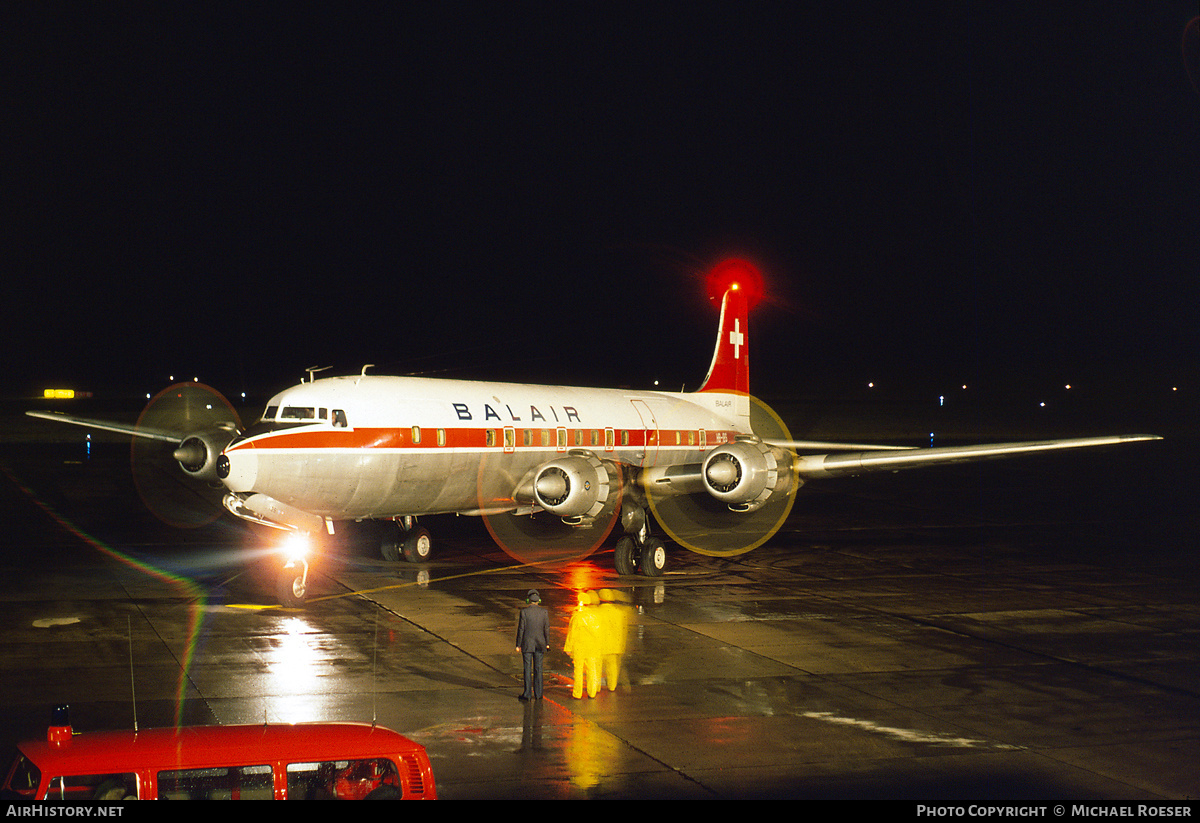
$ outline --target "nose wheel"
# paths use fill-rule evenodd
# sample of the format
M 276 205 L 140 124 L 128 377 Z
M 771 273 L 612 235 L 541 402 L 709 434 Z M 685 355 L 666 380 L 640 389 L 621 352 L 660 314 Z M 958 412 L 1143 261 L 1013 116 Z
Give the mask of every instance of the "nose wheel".
M 289 560 L 284 566 L 279 577 L 277 589 L 278 597 L 281 604 L 288 607 L 298 607 L 303 606 L 307 596 L 307 581 L 309 566 L 306 560 Z

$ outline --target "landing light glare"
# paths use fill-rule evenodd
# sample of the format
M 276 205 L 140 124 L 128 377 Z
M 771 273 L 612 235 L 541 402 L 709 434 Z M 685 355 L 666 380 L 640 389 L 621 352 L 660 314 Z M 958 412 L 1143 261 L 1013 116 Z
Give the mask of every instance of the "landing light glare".
M 282 552 L 289 561 L 294 562 L 303 561 L 309 553 L 311 548 L 311 542 L 309 538 L 306 534 L 298 533 L 293 533 L 286 538 L 281 548 Z

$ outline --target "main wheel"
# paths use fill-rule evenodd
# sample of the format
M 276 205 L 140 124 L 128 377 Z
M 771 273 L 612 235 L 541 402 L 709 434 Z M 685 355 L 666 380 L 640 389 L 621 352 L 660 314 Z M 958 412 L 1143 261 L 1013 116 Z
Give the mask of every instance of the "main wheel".
M 625 535 L 617 540 L 614 553 L 614 564 L 616 572 L 620 575 L 625 576 L 636 574 L 637 569 L 637 561 L 638 553 L 636 545 L 632 537 Z
M 402 532 L 398 524 L 393 521 L 386 521 L 381 524 L 380 545 L 380 552 L 383 559 L 390 562 L 398 562 L 401 558 L 401 550 Z
M 432 553 L 432 539 L 429 531 L 421 527 L 416 527 L 404 536 L 402 549 L 405 559 L 410 562 L 423 562 L 428 560 Z
M 642 548 L 640 570 L 646 577 L 654 577 L 661 576 L 665 571 L 667 563 L 667 556 L 665 546 L 662 541 L 655 537 L 648 537 Z

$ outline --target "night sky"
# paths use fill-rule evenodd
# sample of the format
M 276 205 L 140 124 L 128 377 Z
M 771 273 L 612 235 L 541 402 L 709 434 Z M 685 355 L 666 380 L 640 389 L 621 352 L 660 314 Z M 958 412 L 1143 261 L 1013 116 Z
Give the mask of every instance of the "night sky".
M 481 378 L 695 389 L 707 369 L 717 319 L 702 290 L 703 270 L 729 254 L 753 260 L 764 272 L 771 298 L 752 315 L 753 389 L 767 393 L 872 380 L 1082 379 L 1111 369 L 1171 383 L 1193 378 L 1200 344 L 1200 96 L 1188 78 L 1181 43 L 1195 1 L 1091 5 L 1089 13 L 974 1 L 915 11 L 891 4 L 829 4 L 796 11 L 788 4 L 368 4 L 365 11 L 243 11 L 239 5 L 153 4 L 137 12 L 31 3 L 5 11 L 3 148 L 4 396 L 24 396 L 61 383 L 81 390 L 162 389 L 170 376 L 195 376 L 228 394 L 272 392 L 300 379 L 308 367 Z

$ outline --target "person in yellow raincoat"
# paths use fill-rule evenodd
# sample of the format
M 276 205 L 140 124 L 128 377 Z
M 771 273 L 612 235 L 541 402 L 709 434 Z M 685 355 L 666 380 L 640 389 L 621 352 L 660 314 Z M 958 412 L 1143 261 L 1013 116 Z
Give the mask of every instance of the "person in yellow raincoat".
M 615 691 L 621 676 L 623 658 L 625 654 L 630 620 L 629 607 L 625 605 L 626 595 L 622 592 L 603 588 L 599 593 L 601 603 L 597 608 L 601 623 L 601 652 L 604 678 L 609 691 Z M 628 691 L 629 685 L 627 681 L 624 688 Z
M 595 697 L 599 688 L 602 650 L 601 639 L 602 630 L 600 617 L 597 611 L 599 599 L 595 592 L 586 591 L 579 594 L 579 605 L 571 617 L 563 650 L 574 659 L 574 682 L 572 696 L 581 700 L 585 682 L 589 697 Z

